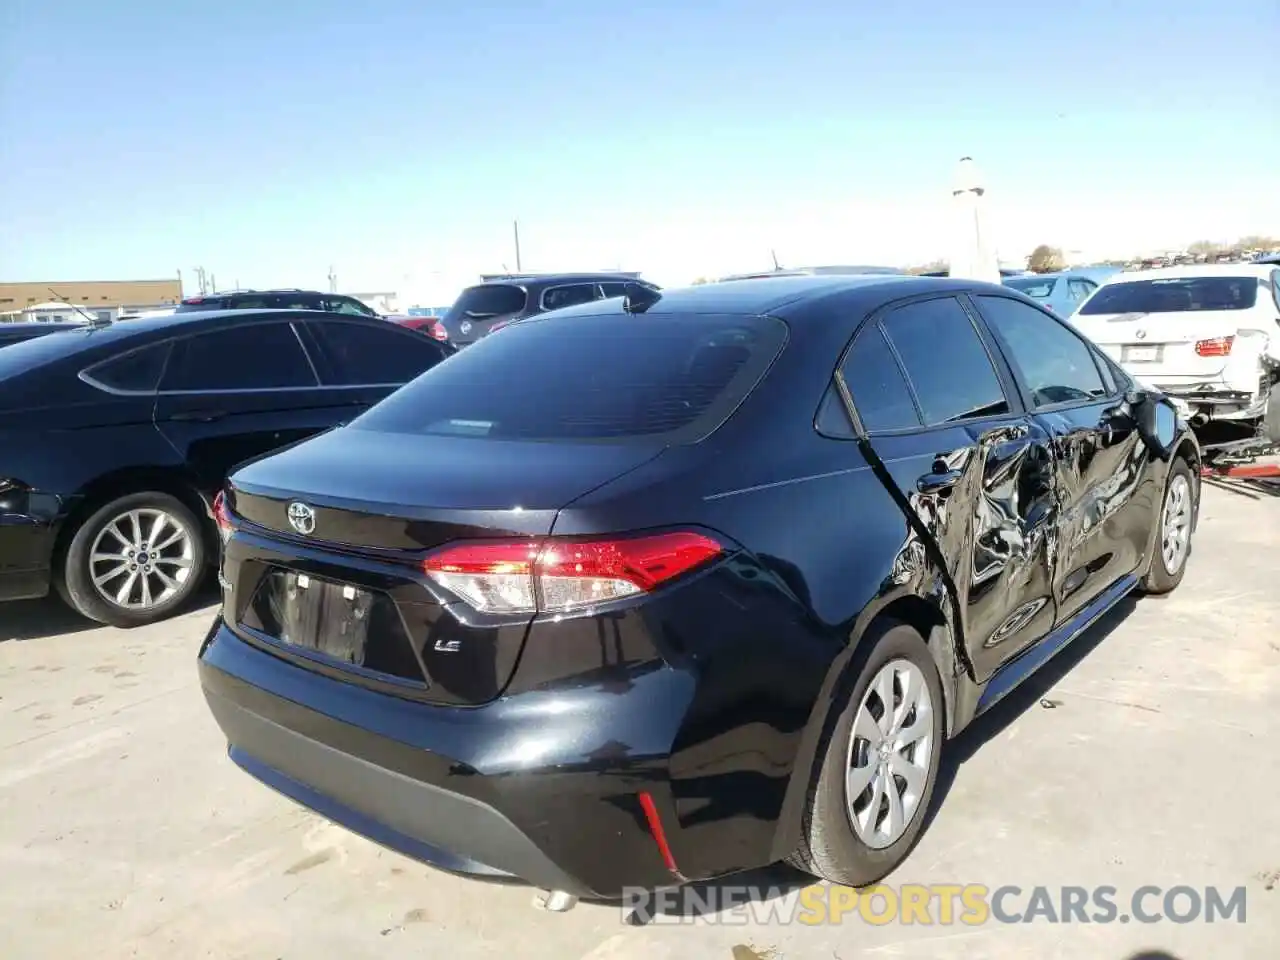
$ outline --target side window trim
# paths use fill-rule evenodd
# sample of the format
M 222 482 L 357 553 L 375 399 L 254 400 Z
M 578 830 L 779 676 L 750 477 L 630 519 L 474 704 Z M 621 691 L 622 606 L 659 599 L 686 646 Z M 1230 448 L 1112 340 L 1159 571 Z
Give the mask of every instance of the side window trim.
M 321 376 L 314 357 L 311 354 L 306 342 L 299 329 L 299 321 L 291 320 L 289 324 L 290 329 L 294 335 L 305 358 L 315 380 L 316 386 L 318 388 L 323 386 L 323 380 Z
M 992 339 L 1011 372 L 1018 396 L 1025 410 L 1030 413 L 1052 412 L 1089 406 L 1114 398 L 1115 394 L 1104 397 L 1064 401 L 1056 403 L 1037 406 L 1031 393 L 1025 376 L 1014 360 L 1012 353 L 997 330 L 982 316 L 980 307 L 968 293 L 962 299 L 971 301 L 971 309 L 979 317 L 981 325 Z M 1068 323 L 1042 307 L 1026 303 L 997 291 L 980 295 L 996 299 L 1007 299 L 1036 311 L 1065 330 L 1078 340 L 1085 349 L 1095 367 L 1100 383 L 1106 388 L 1108 378 L 1102 374 L 1097 349 Z

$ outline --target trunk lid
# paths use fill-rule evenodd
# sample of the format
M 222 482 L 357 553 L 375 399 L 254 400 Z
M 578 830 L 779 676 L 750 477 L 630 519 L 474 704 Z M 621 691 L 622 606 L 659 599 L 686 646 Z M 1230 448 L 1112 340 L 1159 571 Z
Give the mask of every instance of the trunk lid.
M 239 468 L 228 482 L 228 505 L 239 530 L 225 545 L 223 562 L 224 616 L 242 637 L 309 669 L 396 695 L 444 704 L 480 704 L 496 698 L 511 679 L 532 615 L 485 616 L 446 595 L 427 578 L 421 560 L 431 549 L 458 539 L 516 539 L 548 535 L 561 506 L 657 457 L 662 448 L 653 444 L 554 444 L 391 433 L 346 426 Z
M 1107 354 L 1135 376 L 1160 386 L 1189 386 L 1223 378 L 1236 344 L 1214 346 L 1211 342 L 1237 337 L 1241 323 L 1247 316 L 1238 310 L 1210 311 L 1151 313 L 1136 312 L 1113 314 L 1074 315 L 1072 322 Z M 1197 344 L 1204 344 L 1201 351 L 1197 352 Z

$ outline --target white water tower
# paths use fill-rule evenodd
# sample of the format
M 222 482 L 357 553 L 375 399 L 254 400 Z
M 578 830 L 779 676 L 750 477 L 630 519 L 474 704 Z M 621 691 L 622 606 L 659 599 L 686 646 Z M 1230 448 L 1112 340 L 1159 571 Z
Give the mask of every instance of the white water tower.
M 1001 280 L 998 261 L 985 223 L 984 206 L 985 187 L 979 170 L 971 157 L 963 157 L 959 162 L 952 188 L 952 249 L 949 266 L 951 276 L 997 283 Z

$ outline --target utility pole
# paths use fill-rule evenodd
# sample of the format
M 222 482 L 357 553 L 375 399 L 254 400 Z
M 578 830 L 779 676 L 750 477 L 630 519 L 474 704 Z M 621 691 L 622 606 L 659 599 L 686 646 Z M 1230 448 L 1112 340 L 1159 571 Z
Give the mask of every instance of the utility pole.
M 515 252 L 515 257 L 517 268 L 517 273 L 522 272 L 521 254 L 518 221 L 513 221 L 514 242 Z
M 210 284 L 211 292 L 216 293 L 218 289 L 216 281 L 216 276 L 210 273 Z
M 201 296 L 208 294 L 207 275 L 205 268 L 201 266 L 195 266 L 194 271 L 197 279 L 198 291 Z
M 337 277 L 334 266 L 331 264 L 328 275 L 329 293 L 337 293 Z

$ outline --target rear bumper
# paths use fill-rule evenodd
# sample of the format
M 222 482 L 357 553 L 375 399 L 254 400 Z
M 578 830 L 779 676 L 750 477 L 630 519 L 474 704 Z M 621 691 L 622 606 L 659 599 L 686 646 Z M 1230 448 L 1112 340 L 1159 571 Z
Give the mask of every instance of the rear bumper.
M 651 664 L 637 670 L 631 690 L 621 693 L 588 688 L 520 693 L 483 707 L 438 707 L 392 697 L 308 671 L 243 642 L 217 620 L 201 650 L 198 669 L 208 705 L 228 740 L 230 757 L 246 772 L 302 805 L 386 847 L 447 870 L 485 877 L 510 877 L 583 896 L 617 897 L 626 886 L 659 887 L 676 882 L 646 821 L 638 794 L 649 792 L 677 852 L 690 850 L 688 837 L 680 837 L 669 780 L 669 753 L 693 691 L 688 674 Z
M 1249 392 L 1227 389 L 1191 389 L 1183 387 L 1170 387 L 1157 384 L 1157 388 L 1170 397 L 1180 401 L 1188 407 L 1193 415 L 1198 414 L 1213 419 L 1236 420 L 1246 420 L 1260 418 L 1263 414 L 1267 398 L 1265 393 Z

